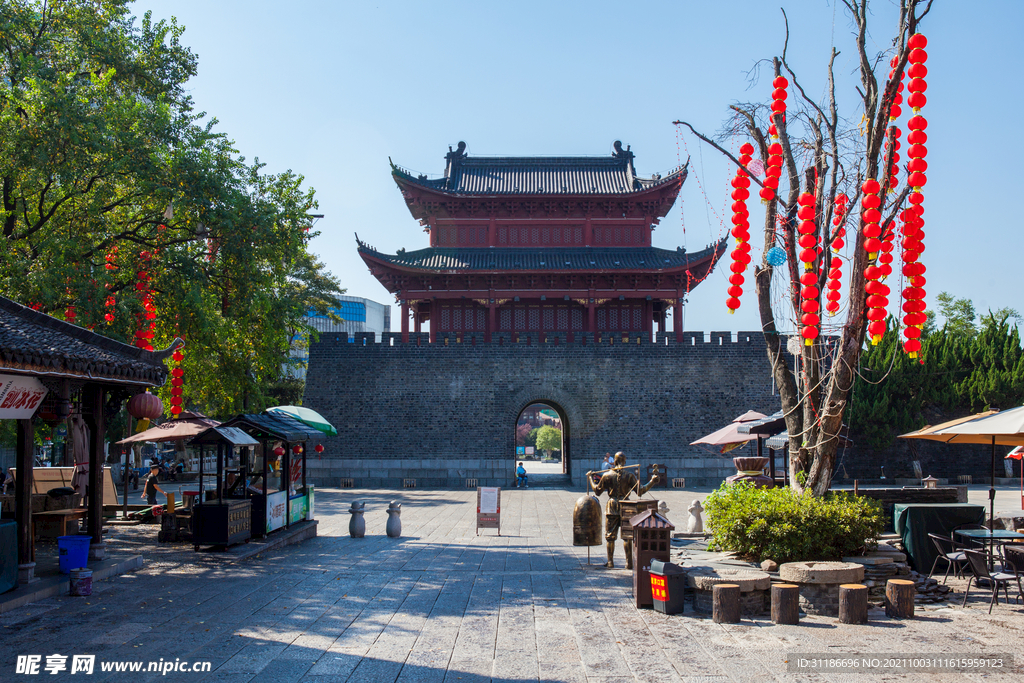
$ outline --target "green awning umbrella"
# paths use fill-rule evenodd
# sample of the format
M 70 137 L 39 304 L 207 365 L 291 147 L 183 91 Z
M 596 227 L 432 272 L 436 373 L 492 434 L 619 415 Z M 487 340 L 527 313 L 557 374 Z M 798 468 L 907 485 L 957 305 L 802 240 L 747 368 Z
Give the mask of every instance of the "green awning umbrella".
M 337 436 L 338 432 L 325 418 L 315 411 L 308 408 L 297 406 L 278 406 L 265 409 L 269 413 L 278 413 L 287 415 L 319 431 L 331 436 Z

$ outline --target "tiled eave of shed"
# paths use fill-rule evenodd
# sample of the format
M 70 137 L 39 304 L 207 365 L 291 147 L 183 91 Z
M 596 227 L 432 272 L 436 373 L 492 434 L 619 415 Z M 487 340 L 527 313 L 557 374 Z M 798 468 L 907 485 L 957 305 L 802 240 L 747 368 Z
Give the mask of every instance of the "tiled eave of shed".
M 358 242 L 358 251 L 368 265 L 379 264 L 399 271 L 417 274 L 429 273 L 438 274 L 567 273 L 602 273 L 620 271 L 643 273 L 671 273 L 706 267 L 709 262 L 719 259 L 727 248 L 727 239 L 722 240 L 694 254 L 681 250 L 668 250 L 651 247 L 609 248 L 560 248 L 526 249 L 504 248 L 430 248 L 396 254 L 386 254 L 379 252 L 362 242 Z
M 168 372 L 163 362 L 173 351 L 180 340 L 164 351 L 151 352 L 123 343 L 34 310 L 4 297 L 0 297 L 0 372 L 79 379 L 120 384 L 159 386 L 165 382 Z

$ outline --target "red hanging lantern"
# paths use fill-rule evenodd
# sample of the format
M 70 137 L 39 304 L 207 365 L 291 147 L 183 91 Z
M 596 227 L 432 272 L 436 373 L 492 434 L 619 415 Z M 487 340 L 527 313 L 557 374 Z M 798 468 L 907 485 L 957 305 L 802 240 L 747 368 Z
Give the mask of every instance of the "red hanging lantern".
M 314 449 L 317 454 L 321 454 L 325 449 L 323 445 L 321 444 L 317 444 Z
M 302 451 L 302 446 L 298 444 L 297 444 L 292 447 L 292 452 L 295 454 L 300 454 Z
M 285 450 L 282 446 L 278 445 L 273 451 L 274 454 L 279 457 L 283 456 L 285 452 Z

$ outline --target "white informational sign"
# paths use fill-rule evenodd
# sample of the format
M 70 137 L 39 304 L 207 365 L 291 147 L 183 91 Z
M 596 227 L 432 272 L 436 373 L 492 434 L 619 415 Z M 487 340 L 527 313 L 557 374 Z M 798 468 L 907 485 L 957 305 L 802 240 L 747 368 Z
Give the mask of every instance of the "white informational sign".
M 279 491 L 267 495 L 266 508 L 266 532 L 268 533 L 284 526 L 287 501 L 287 495 L 286 491 Z
M 32 418 L 48 391 L 39 380 L 33 377 L 10 375 L 0 375 L 0 419 L 28 419 Z
M 479 512 L 482 514 L 496 514 L 498 511 L 498 488 L 494 487 L 481 487 Z
M 525 453 L 528 455 L 533 455 L 535 452 L 535 447 L 531 446 L 526 446 L 525 449 Z
M 500 487 L 478 487 L 477 536 L 480 528 L 494 528 L 498 530 L 498 534 L 500 537 Z

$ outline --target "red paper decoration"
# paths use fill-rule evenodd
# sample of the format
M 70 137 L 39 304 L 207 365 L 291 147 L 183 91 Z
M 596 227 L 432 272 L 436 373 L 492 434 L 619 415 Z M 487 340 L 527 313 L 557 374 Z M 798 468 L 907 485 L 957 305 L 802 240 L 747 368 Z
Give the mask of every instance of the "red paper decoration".
M 886 327 L 885 320 L 890 288 L 879 281 L 884 278 L 883 269 L 871 262 L 865 269 L 866 282 L 865 286 L 868 326 L 868 335 L 873 345 L 877 345 L 884 335 Z M 864 247 L 868 254 L 869 261 L 875 261 L 879 251 L 883 248 L 882 231 L 879 223 L 881 216 L 880 210 L 881 200 L 879 196 L 880 184 L 874 179 L 868 179 L 862 186 L 861 220 L 864 239 Z
M 732 197 L 733 201 L 732 234 L 736 241 L 736 247 L 731 254 L 732 258 L 729 294 L 726 304 L 731 315 L 740 305 L 740 298 L 743 292 L 742 287 L 744 280 L 743 273 L 751 260 L 749 238 L 749 214 L 746 207 L 746 200 L 749 196 L 750 179 L 748 173 L 741 166 L 731 182 L 733 188 Z M 744 143 L 741 147 L 739 161 L 743 167 L 750 163 L 754 149 L 750 143 Z

